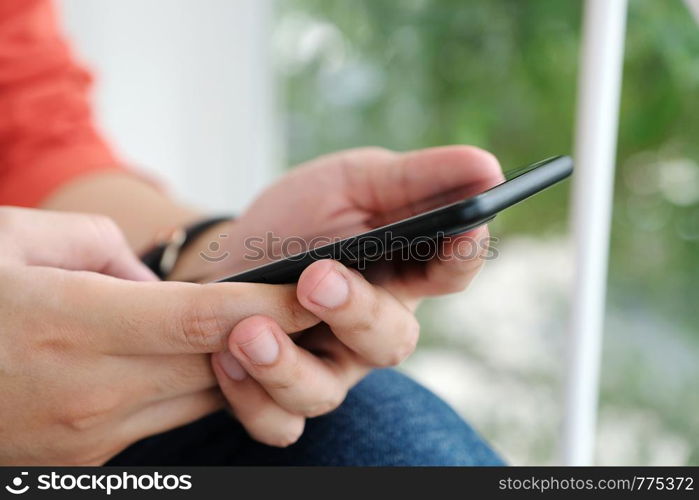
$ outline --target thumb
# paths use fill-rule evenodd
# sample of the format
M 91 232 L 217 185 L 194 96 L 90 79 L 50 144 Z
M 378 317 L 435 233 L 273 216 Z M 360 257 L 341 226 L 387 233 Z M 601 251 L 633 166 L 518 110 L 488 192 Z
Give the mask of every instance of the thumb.
M 1 207 L 0 212 L 0 237 L 8 243 L 3 245 L 9 253 L 9 257 L 26 265 L 55 267 L 70 270 L 79 270 L 92 271 L 124 279 L 138 281 L 154 281 L 158 278 L 134 255 L 117 225 L 109 218 L 95 215 L 53 212 L 41 210 L 10 207 Z

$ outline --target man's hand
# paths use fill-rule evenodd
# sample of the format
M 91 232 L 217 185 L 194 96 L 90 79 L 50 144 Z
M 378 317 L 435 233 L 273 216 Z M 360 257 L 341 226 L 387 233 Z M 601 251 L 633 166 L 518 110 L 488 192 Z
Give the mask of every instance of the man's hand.
M 309 266 L 300 277 L 297 288 L 297 300 L 323 322 L 291 340 L 288 331 L 272 319 L 261 316 L 249 317 L 236 326 L 228 341 L 229 352 L 213 356 L 213 367 L 220 384 L 236 415 L 254 438 L 269 444 L 281 445 L 293 443 L 302 433 L 305 418 L 319 415 L 338 407 L 349 389 L 373 367 L 396 365 L 412 352 L 417 342 L 419 326 L 412 312 L 422 296 L 453 292 L 464 288 L 478 271 L 488 232 L 482 227 L 442 244 L 441 258 L 425 262 L 385 262 L 374 267 L 368 281 L 358 273 L 332 261 L 320 261 Z M 502 175 L 497 162 L 491 155 L 475 148 L 448 147 L 402 154 L 379 149 L 355 150 L 320 158 L 295 170 L 263 193 L 238 221 L 226 228 L 218 228 L 229 240 L 220 252 L 228 251 L 232 256 L 215 266 L 219 275 L 239 271 L 252 264 L 243 260 L 245 238 L 266 238 L 270 233 L 279 238 L 321 236 L 342 238 L 377 226 L 383 214 L 460 187 L 475 194 L 501 182 Z
M 270 235 L 278 239 L 324 237 L 345 237 L 383 225 L 382 216 L 432 197 L 458 189 L 464 193 L 477 194 L 502 181 L 503 177 L 497 160 L 490 154 L 477 148 L 464 146 L 450 146 L 403 153 L 376 148 L 355 149 L 321 157 L 295 169 L 261 194 L 238 220 L 226 226 L 217 227 L 195 245 L 178 270 L 179 278 L 188 275 L 215 277 L 235 273 L 265 262 L 245 260 L 251 253 L 244 245 L 254 240 L 268 242 Z M 483 226 L 444 243 L 439 253 L 442 258 L 420 263 L 394 260 L 374 267 L 368 275 L 370 281 L 381 284 L 412 309 L 422 297 L 454 292 L 465 288 L 482 264 L 481 254 L 487 248 L 488 228 Z M 218 246 L 216 253 L 210 253 L 208 245 L 214 241 Z M 210 254 L 212 258 L 208 263 L 200 254 Z M 230 256 L 217 262 L 227 252 Z
M 213 366 L 219 382 L 236 416 L 253 438 L 271 445 L 284 446 L 295 442 L 301 435 L 306 417 L 315 417 L 331 411 L 341 404 L 348 390 L 358 382 L 371 368 L 396 365 L 412 353 L 417 343 L 419 326 L 413 314 L 392 295 L 385 290 L 366 281 L 360 274 L 332 261 L 324 260 L 312 264 L 301 275 L 296 292 L 298 300 L 305 308 L 323 321 L 297 337 L 295 343 L 288 334 L 294 333 L 275 319 L 261 315 L 254 315 L 240 322 L 233 330 L 228 340 L 228 351 L 213 356 Z
M 101 464 L 138 439 L 184 425 L 223 406 L 207 354 L 226 350 L 228 334 L 244 319 L 262 313 L 286 332 L 302 331 L 320 321 L 297 301 L 295 287 L 246 284 L 203 285 L 153 282 L 154 277 L 129 250 L 119 230 L 108 218 L 9 208 L 0 208 L 0 401 L 0 464 L 42 465 L 53 464 Z
M 0 351 L 0 441 L 0 464 L 101 464 L 135 441 L 191 422 L 223 406 L 217 377 L 237 416 L 253 437 L 269 445 L 283 446 L 295 441 L 303 429 L 304 417 L 320 415 L 338 406 L 346 393 L 371 367 L 397 364 L 414 349 L 419 328 L 412 314 L 388 292 L 367 282 L 362 276 L 332 261 L 317 262 L 304 271 L 298 286 L 228 283 L 205 285 L 154 281 L 153 275 L 133 256 L 119 230 L 108 218 L 8 208 L 0 208 Z M 295 344 L 289 335 L 304 331 Z M 212 374 L 209 352 L 215 354 Z
M 177 325 L 194 324 L 199 335 L 187 336 L 194 352 L 217 352 L 212 361 L 215 375 L 237 418 L 256 440 L 281 447 L 295 441 L 301 434 L 306 417 L 319 415 L 339 406 L 345 395 L 372 367 L 395 365 L 411 353 L 417 341 L 418 326 L 412 312 L 422 297 L 452 292 L 465 288 L 480 267 L 488 233 L 484 226 L 444 243 L 439 258 L 424 262 L 383 262 L 372 267 L 367 279 L 335 262 L 321 260 L 306 268 L 296 287 L 228 283 L 204 286 L 180 284 L 136 284 L 90 275 L 90 287 L 81 286 L 81 293 L 88 295 L 95 311 L 92 322 L 77 321 L 75 338 L 95 338 L 102 315 L 112 318 L 145 318 L 137 339 L 151 343 L 149 350 L 166 344 L 173 326 L 162 326 L 163 317 L 173 314 Z M 344 237 L 382 225 L 382 217 L 392 211 L 456 189 L 476 194 L 502 181 L 502 174 L 495 158 L 476 148 L 455 146 L 402 153 L 373 148 L 348 151 L 320 158 L 296 169 L 264 192 L 236 222 L 215 228 L 190 247 L 175 270 L 174 279 L 223 276 L 263 263 L 247 261 L 245 243 L 252 238 L 265 239 L 271 234 L 277 238 Z M 192 324 L 177 319 L 175 291 L 185 296 L 209 294 L 207 299 L 187 300 L 205 309 Z M 174 351 L 166 354 L 182 360 L 203 357 Z M 94 294 L 91 288 L 106 281 L 110 293 Z M 114 332 L 107 332 L 102 340 L 124 345 Z M 190 421 L 207 409 L 191 405 Z M 137 359 L 152 368 L 152 357 L 140 355 Z M 199 388 L 200 394 L 211 387 L 211 375 Z M 191 318 L 196 309 L 186 308 L 185 318 Z M 149 429 L 150 433 L 163 431 L 167 420 L 157 429 Z M 121 322 L 122 327 L 132 328 L 133 321 Z M 206 261 L 200 256 L 203 252 L 215 258 Z M 113 305 L 121 302 L 125 305 L 114 310 Z M 71 305 L 60 304 L 65 313 Z M 122 447 L 131 440 L 120 439 Z M 173 420 L 178 412 L 169 411 Z M 184 416 L 176 422 L 187 423 Z

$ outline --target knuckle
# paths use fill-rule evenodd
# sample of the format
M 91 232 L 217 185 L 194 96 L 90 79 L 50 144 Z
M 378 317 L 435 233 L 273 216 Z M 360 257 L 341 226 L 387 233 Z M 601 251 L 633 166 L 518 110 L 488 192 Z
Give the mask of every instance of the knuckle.
M 211 285 L 200 285 L 198 291 L 184 304 L 179 323 L 177 327 L 179 340 L 184 342 L 184 344 L 196 350 L 206 350 L 217 349 L 222 351 L 225 347 L 225 337 L 228 333 L 226 326 L 217 313 L 220 308 L 216 305 L 220 303 L 220 295 L 212 293 Z
M 359 335 L 374 331 L 381 321 L 382 317 L 382 308 L 381 301 L 377 300 L 371 300 L 364 314 L 359 314 L 353 317 L 352 322 L 351 332 L 356 335 Z
M 55 335 L 55 332 L 37 332 L 24 344 L 23 349 L 17 351 L 20 362 L 31 362 L 31 358 L 44 360 L 53 363 L 65 361 L 74 350 L 74 347 L 72 339 Z
M 249 431 L 251 436 L 254 439 L 266 445 L 281 448 L 285 448 L 297 442 L 303 433 L 305 425 L 305 419 L 302 417 L 291 417 L 285 420 L 284 425 L 279 425 L 272 428 Z
M 420 335 L 420 324 L 416 317 L 411 314 L 408 320 L 405 328 L 406 334 L 402 352 L 403 358 L 404 359 L 411 355 L 416 350 Z
M 91 215 L 80 215 L 77 217 L 84 217 L 93 235 L 94 241 L 100 242 L 105 257 L 113 257 L 119 254 L 126 245 L 125 239 L 121 230 L 114 220 L 106 216 L 100 215 Z
M 372 325 L 376 324 L 381 318 L 383 309 L 382 306 L 382 301 L 377 297 L 372 301 L 367 315 L 363 317 L 363 324 L 361 321 L 360 324 L 364 327 L 370 329 Z
M 271 368 L 267 374 L 265 374 L 262 384 L 267 389 L 279 391 L 284 391 L 292 389 L 298 385 L 303 376 L 303 368 L 301 360 L 296 349 L 291 349 L 287 355 L 287 359 L 279 365 Z
M 111 243 L 120 242 L 123 238 L 121 231 L 115 221 L 107 216 L 97 215 L 88 215 L 86 216 L 90 226 L 95 233 L 96 237 L 103 241 Z
M 3 332 L 9 342 L 6 349 L 0 349 L 0 373 L 19 374 L 40 373 L 44 364 L 60 366 L 71 358 L 70 354 L 74 349 L 73 340 L 65 336 L 57 335 L 53 329 L 36 328 L 35 325 L 31 325 L 29 331 L 19 330 Z
M 370 311 L 366 316 L 356 318 L 352 328 L 352 333 L 357 334 L 361 334 L 369 332 L 373 330 L 379 319 L 377 314 Z
M 92 224 L 94 229 L 104 235 L 108 236 L 121 235 L 120 231 L 117 225 L 114 220 L 107 216 L 95 214 L 91 214 L 87 216 Z
M 295 290 L 289 297 L 285 306 L 285 310 L 288 316 L 288 319 L 290 323 L 289 327 L 291 327 L 294 331 L 298 331 L 308 327 L 311 321 L 312 314 L 302 306 L 302 304 L 297 300 Z
M 347 391 L 339 389 L 327 395 L 322 401 L 315 403 L 308 407 L 304 413 L 305 417 L 311 418 L 323 415 L 331 412 L 336 409 L 342 404 L 346 397 Z
M 399 365 L 415 351 L 419 338 L 420 325 L 416 318 L 411 315 L 402 328 L 402 332 L 401 339 L 394 349 L 389 352 L 384 358 L 379 361 L 378 365 L 382 367 L 387 367 Z
M 232 414 L 245 428 L 251 436 L 264 433 L 266 423 L 269 419 L 269 409 L 268 405 L 254 404 L 248 405 L 232 405 L 228 408 Z
M 390 161 L 399 154 L 389 149 L 377 146 L 363 146 L 365 147 L 354 148 L 334 153 L 326 157 L 322 157 L 316 160 L 326 161 L 329 160 L 337 162 L 342 167 L 344 174 L 348 176 L 348 179 L 353 179 L 353 171 L 360 167 L 361 165 L 365 165 L 367 161 L 378 162 Z

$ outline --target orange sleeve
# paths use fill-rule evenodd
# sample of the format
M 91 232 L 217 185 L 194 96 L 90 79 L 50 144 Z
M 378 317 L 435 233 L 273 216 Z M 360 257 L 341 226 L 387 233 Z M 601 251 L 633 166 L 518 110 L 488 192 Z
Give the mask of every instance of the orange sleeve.
M 36 206 L 58 186 L 75 177 L 95 170 L 120 168 L 118 160 L 95 128 L 88 99 L 91 76 L 75 62 L 58 28 L 54 7 L 49 0 L 0 0 L 0 205 Z

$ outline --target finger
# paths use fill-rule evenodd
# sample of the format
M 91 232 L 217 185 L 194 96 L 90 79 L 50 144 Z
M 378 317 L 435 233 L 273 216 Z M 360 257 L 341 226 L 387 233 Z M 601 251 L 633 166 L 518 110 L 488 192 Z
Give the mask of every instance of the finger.
M 371 371 L 371 367 L 359 355 L 344 344 L 338 339 L 327 324 L 321 323 L 305 331 L 294 340 L 296 344 L 333 365 L 336 371 L 340 373 L 347 386 L 351 388 Z
M 376 272 L 368 273 L 367 278 L 374 282 L 379 282 L 392 294 L 401 300 L 406 305 L 417 305 L 418 299 L 427 296 L 453 293 L 464 290 L 481 269 L 489 248 L 490 238 L 487 226 L 482 226 L 476 229 L 460 235 L 447 237 L 442 243 L 437 256 L 424 263 L 400 262 L 398 267 L 387 277 L 382 277 Z
M 349 189 L 348 194 L 359 208 L 376 213 L 402 208 L 454 190 L 459 190 L 461 198 L 474 195 L 502 182 L 503 176 L 498 162 L 493 155 L 476 147 L 464 146 L 447 146 L 413 151 L 402 154 L 378 154 L 373 149 L 345 152 L 343 157 Z
M 228 351 L 212 355 L 212 366 L 222 391 L 237 419 L 253 439 L 270 446 L 285 447 L 297 441 L 303 432 L 305 421 L 304 417 L 290 412 L 278 405 L 259 383 L 250 377 L 246 377 L 241 365 Z
M 335 409 L 343 401 L 352 382 L 357 376 L 345 369 L 340 370 L 338 365 L 327 362 L 295 344 L 276 322 L 264 316 L 253 316 L 242 321 L 233 329 L 228 344 L 230 352 L 239 362 L 246 373 L 260 384 L 277 403 L 288 411 L 310 417 L 321 415 Z
M 341 341 L 371 364 L 379 366 L 388 366 L 398 364 L 414 350 L 418 338 L 419 326 L 413 314 L 393 296 L 382 288 L 371 284 L 358 273 L 349 270 L 338 262 L 326 260 L 313 263 L 303 272 L 298 282 L 297 293 L 299 302 L 316 316 L 329 325 L 333 332 Z
M 269 285 L 242 283 L 219 283 L 202 285 L 176 282 L 137 283 L 86 273 L 74 273 L 62 278 L 59 292 L 45 298 L 47 308 L 53 308 L 53 316 L 71 331 L 80 333 L 75 335 L 74 341 L 89 345 L 96 350 L 108 354 L 134 355 L 157 354 L 186 354 L 219 352 L 225 349 L 226 340 L 233 327 L 244 318 L 256 314 L 265 314 L 273 318 L 288 332 L 300 331 L 320 321 L 298 303 L 293 285 Z
M 119 379 L 121 383 L 130 387 L 134 396 L 131 403 L 134 410 L 155 402 L 202 391 L 216 387 L 216 379 L 212 371 L 208 354 L 187 354 L 185 355 L 159 356 L 112 356 L 110 362 L 112 376 Z
M 428 261 L 425 273 L 426 290 L 430 290 L 435 295 L 457 292 L 465 289 L 482 267 L 485 255 L 489 247 L 490 238 L 487 226 L 483 226 L 464 234 L 451 237 L 444 241 L 438 258 Z
M 8 242 L 14 258 L 25 264 L 54 267 L 70 270 L 84 270 L 97 272 L 124 279 L 139 281 L 153 281 L 158 279 L 132 252 L 119 228 L 111 219 L 101 216 L 82 214 L 64 213 L 18 208 L 2 207 L 0 211 L 0 225 L 4 237 Z
M 188 424 L 224 407 L 225 399 L 217 388 L 156 402 L 129 415 L 122 420 L 115 431 L 124 436 L 130 443 L 152 435 L 157 434 Z

